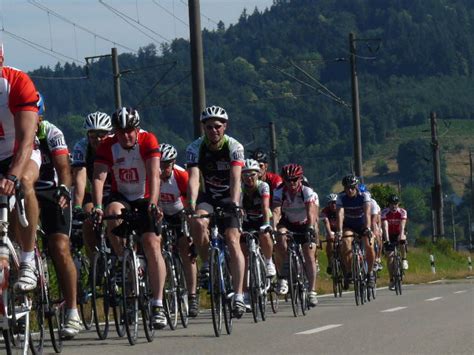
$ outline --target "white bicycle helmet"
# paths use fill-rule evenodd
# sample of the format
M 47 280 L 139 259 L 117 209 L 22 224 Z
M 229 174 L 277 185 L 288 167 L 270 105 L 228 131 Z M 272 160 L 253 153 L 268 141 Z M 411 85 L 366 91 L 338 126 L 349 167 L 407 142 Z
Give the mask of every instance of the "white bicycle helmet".
M 97 130 L 110 131 L 112 128 L 111 120 L 109 115 L 105 113 L 97 111 L 92 113 L 88 114 L 85 120 L 84 127 L 87 131 L 92 130 Z
M 112 125 L 114 128 L 121 129 L 138 128 L 140 125 L 140 118 L 137 110 L 130 107 L 122 107 L 117 110 L 112 116 Z
M 337 200 L 338 195 L 334 193 L 332 193 L 328 195 L 327 194 L 326 198 L 328 205 L 331 202 L 336 202 Z
M 170 145 L 171 144 L 162 143 L 160 146 L 161 157 L 161 161 L 165 162 L 169 161 L 174 160 L 177 158 L 177 151 L 174 146 Z
M 216 106 L 212 106 L 205 108 L 200 117 L 201 122 L 204 122 L 212 118 L 215 118 L 221 121 L 226 122 L 228 121 L 228 116 L 226 112 L 222 107 Z
M 258 172 L 260 171 L 260 167 L 258 162 L 256 160 L 252 159 L 246 159 L 244 165 L 243 169 L 242 167 L 242 172 L 249 172 L 253 171 Z

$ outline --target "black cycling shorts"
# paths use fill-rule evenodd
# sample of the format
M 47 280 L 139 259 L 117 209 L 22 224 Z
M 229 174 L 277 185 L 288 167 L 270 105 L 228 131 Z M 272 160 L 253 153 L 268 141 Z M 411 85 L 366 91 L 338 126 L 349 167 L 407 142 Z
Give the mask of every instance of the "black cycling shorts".
M 196 203 L 196 210 L 202 209 L 207 211 L 208 213 L 212 213 L 215 207 L 223 208 L 227 212 L 231 212 L 233 206 L 232 202 L 229 197 L 221 200 L 215 200 L 210 196 L 203 193 L 199 193 Z M 231 214 L 233 215 L 224 218 L 218 222 L 218 226 L 220 231 L 224 231 L 229 228 L 240 228 L 240 222 L 238 216 L 235 214 Z
M 181 212 L 179 212 L 173 215 L 164 215 L 163 219 L 168 224 L 168 228 L 174 230 L 178 239 L 184 235 L 182 232 L 181 217 Z
M 72 208 L 70 203 L 67 208 L 61 209 L 54 196 L 56 190 L 48 190 L 44 190 L 36 191 L 40 212 L 40 219 L 42 228 L 46 236 L 53 234 L 63 234 L 69 237 L 71 233 Z
M 148 209 L 149 199 L 140 199 L 132 201 L 127 200 L 123 195 L 117 192 L 113 192 L 110 196 L 108 203 L 109 204 L 113 202 L 118 202 L 124 205 L 125 208 L 130 211 L 137 211 L 140 216 L 139 220 L 136 222 L 135 226 L 139 235 L 146 233 L 155 233 L 160 236 L 161 232 L 161 222 L 156 221 L 149 216 Z
M 284 217 L 282 217 L 277 226 L 277 229 L 285 228 L 290 231 L 294 233 L 298 233 L 298 235 L 295 235 L 294 238 L 295 242 L 299 244 L 303 244 L 307 243 L 306 237 L 305 234 L 307 230 L 307 225 L 305 224 L 295 224 L 290 222 Z
M 1 161 L 0 162 L 0 174 L 2 175 L 6 175 L 9 169 L 13 159 L 13 157 L 10 157 Z

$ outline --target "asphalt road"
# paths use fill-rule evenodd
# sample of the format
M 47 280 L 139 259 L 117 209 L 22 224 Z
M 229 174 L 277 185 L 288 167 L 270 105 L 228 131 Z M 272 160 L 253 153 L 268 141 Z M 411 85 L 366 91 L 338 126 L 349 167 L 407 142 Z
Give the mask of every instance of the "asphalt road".
M 176 331 L 164 330 L 157 333 L 154 342 L 147 343 L 142 331 L 137 345 L 131 347 L 125 338 L 117 338 L 113 331 L 110 338 L 104 341 L 97 340 L 95 332 L 83 332 L 78 338 L 64 344 L 63 354 L 194 354 L 378 354 L 474 354 L 474 280 L 444 281 L 428 284 L 405 286 L 403 295 L 399 296 L 386 289 L 379 289 L 376 300 L 362 306 L 356 307 L 352 292 L 345 293 L 342 298 L 335 299 L 332 295 L 319 297 L 319 305 L 305 316 L 294 318 L 291 311 L 291 306 L 283 301 L 277 314 L 269 314 L 266 322 L 253 323 L 249 313 L 242 319 L 234 322 L 234 330 L 230 336 L 224 334 L 218 339 L 214 335 L 209 311 L 205 311 L 197 318 L 192 320 L 187 330 L 180 327 Z M 52 347 L 48 346 L 44 353 L 53 353 Z

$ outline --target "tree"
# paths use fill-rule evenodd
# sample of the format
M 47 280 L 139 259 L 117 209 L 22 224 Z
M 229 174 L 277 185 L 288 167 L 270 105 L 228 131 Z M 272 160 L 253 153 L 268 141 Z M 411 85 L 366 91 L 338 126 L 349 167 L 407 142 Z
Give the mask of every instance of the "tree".
M 374 172 L 375 172 L 381 176 L 387 174 L 389 171 L 389 169 L 386 161 L 382 159 L 377 159 L 377 160 L 374 167 Z

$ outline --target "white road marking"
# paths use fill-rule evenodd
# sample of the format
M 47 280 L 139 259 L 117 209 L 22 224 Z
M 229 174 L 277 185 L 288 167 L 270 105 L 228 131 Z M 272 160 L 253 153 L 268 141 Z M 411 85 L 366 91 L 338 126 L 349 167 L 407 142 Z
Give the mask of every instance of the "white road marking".
M 454 292 L 454 294 L 459 294 L 467 292 L 467 290 L 462 290 Z
M 408 307 L 403 306 L 401 307 L 397 307 L 384 310 L 380 311 L 381 312 L 393 312 L 401 310 L 406 308 Z
M 442 297 L 433 297 L 435 298 L 425 299 L 425 301 L 434 301 L 444 298 Z
M 439 279 L 441 280 L 437 280 L 428 282 L 428 284 L 433 284 L 442 282 L 444 280 Z
M 312 334 L 335 328 L 342 326 L 342 324 L 332 324 L 328 325 L 316 328 L 301 332 L 297 333 L 294 334 L 296 335 L 305 335 Z

